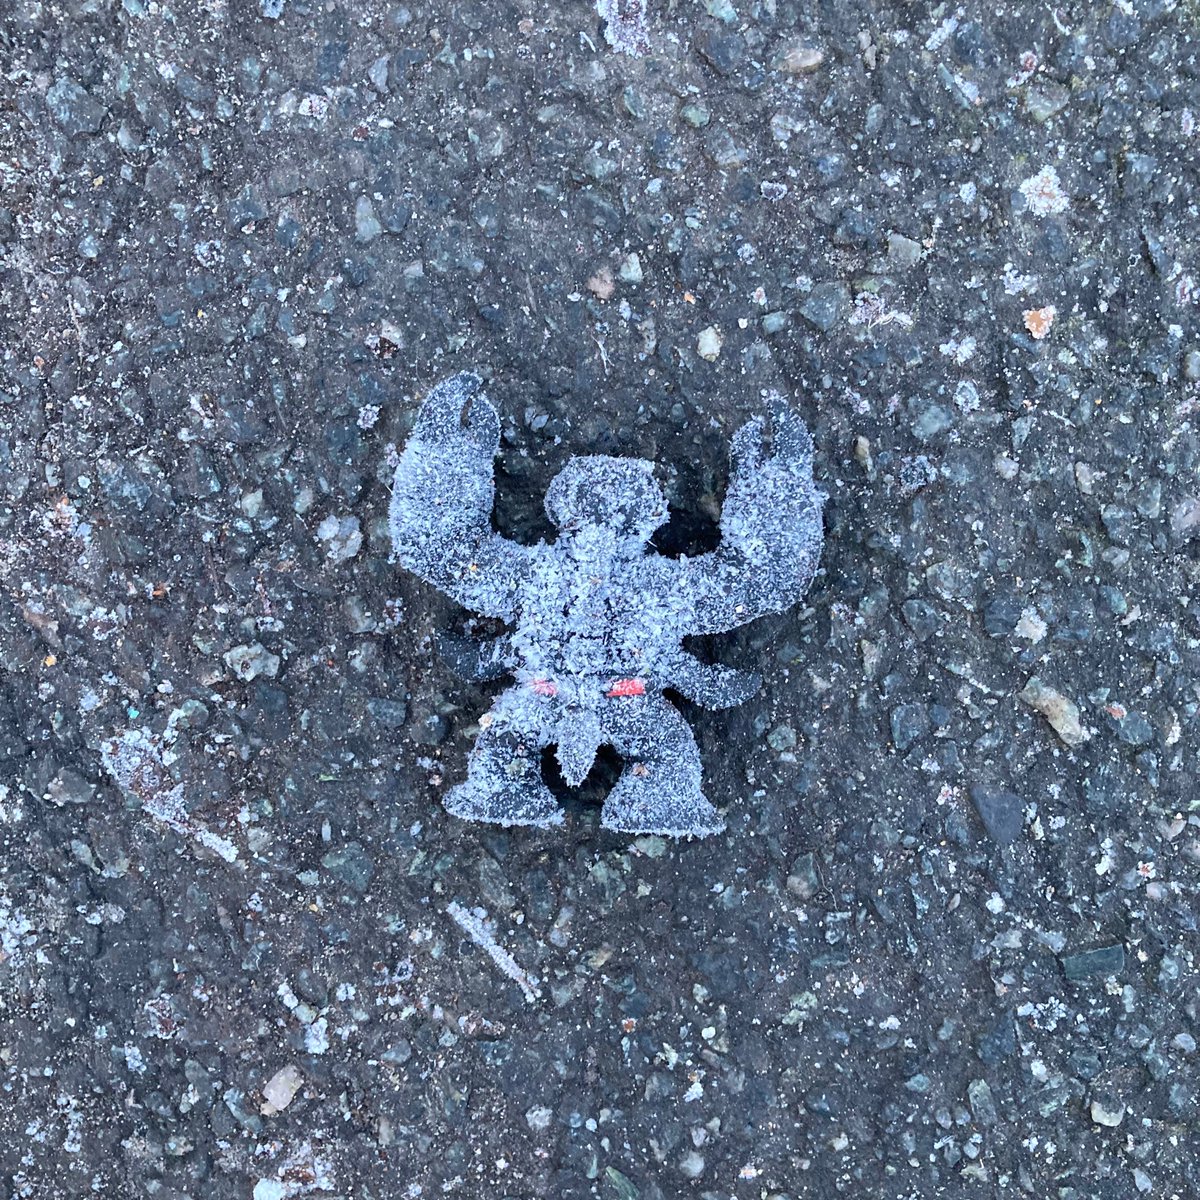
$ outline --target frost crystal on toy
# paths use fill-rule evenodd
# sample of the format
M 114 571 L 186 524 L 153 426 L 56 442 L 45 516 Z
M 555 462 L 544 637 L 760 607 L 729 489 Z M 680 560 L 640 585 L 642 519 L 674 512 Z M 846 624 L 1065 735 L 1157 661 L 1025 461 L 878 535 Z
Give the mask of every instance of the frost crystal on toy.
M 478 680 L 513 675 L 517 681 L 481 720 L 466 779 L 445 796 L 447 811 L 463 819 L 514 825 L 548 826 L 562 822 L 562 812 L 541 776 L 541 750 L 552 745 L 569 786 L 583 782 L 601 745 L 611 745 L 625 760 L 625 769 L 603 805 L 602 826 L 617 831 L 703 837 L 723 830 L 724 821 L 702 792 L 700 756 L 690 727 L 661 691 L 668 686 L 707 708 L 733 707 L 755 692 L 760 682 L 752 673 L 701 663 L 681 647 L 687 635 L 723 632 L 796 603 L 812 581 L 822 547 L 822 494 L 812 482 L 812 440 L 800 419 L 775 394 L 770 415 L 770 453 L 764 446 L 767 421 L 755 417 L 732 439 L 732 472 L 720 523 L 721 543 L 712 553 L 675 560 L 655 553 L 648 541 L 668 517 L 666 500 L 646 460 L 600 456 L 572 457 L 550 485 L 544 507 L 560 534 L 554 542 L 525 547 L 492 530 L 493 460 L 499 451 L 500 421 L 475 374 L 462 373 L 437 385 L 424 402 L 395 473 L 389 525 L 398 562 L 467 608 L 509 623 L 513 630 L 484 645 L 445 637 L 442 650 L 458 671 Z

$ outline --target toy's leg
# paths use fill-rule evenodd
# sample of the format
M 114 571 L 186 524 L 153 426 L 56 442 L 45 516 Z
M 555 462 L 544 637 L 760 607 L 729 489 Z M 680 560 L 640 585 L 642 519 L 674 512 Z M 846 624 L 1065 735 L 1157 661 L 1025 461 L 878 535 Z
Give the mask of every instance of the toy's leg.
M 617 700 L 624 707 L 615 722 L 614 746 L 626 760 L 625 770 L 604 803 L 601 822 L 604 828 L 631 833 L 660 834 L 675 837 L 702 837 L 723 831 L 725 823 L 701 790 L 702 773 L 699 752 L 689 726 L 676 709 L 665 701 L 659 703 Z
M 541 777 L 541 749 L 550 742 L 536 731 L 531 735 L 518 732 L 505 719 L 504 696 L 492 709 L 493 722 L 481 732 L 470 755 L 467 780 L 452 789 L 444 798 L 444 806 L 451 814 L 462 819 L 511 826 L 519 825 L 545 827 L 563 823 L 563 813 Z

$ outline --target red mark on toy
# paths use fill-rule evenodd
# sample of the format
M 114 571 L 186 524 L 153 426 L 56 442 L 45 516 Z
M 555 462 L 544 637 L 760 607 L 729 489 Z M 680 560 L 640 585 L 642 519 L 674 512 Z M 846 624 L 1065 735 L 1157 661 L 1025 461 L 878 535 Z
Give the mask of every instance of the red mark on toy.
M 557 694 L 557 687 L 552 681 L 544 679 L 536 679 L 531 682 L 531 687 L 536 694 L 546 696 L 553 696 Z
M 604 694 L 608 697 L 628 697 L 644 695 L 646 690 L 644 681 L 636 678 L 628 678 L 616 680 L 611 688 Z

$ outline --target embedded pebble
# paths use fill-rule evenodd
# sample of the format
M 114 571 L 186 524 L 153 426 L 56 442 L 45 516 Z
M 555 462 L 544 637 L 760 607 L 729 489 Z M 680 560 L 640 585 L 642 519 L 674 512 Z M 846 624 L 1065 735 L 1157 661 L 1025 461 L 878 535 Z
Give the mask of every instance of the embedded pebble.
M 841 321 L 850 307 L 850 289 L 846 284 L 838 282 L 828 282 L 815 285 L 809 296 L 801 305 L 799 311 L 816 328 L 827 333 L 832 331 Z
M 265 1103 L 262 1109 L 264 1115 L 273 1115 L 286 1109 L 304 1083 L 304 1075 L 294 1064 L 288 1064 L 277 1071 L 263 1086 L 262 1091 Z
M 354 214 L 356 238 L 359 243 L 368 244 L 377 239 L 383 232 L 383 227 L 377 216 L 372 200 L 363 194 L 356 199 Z
M 98 133 L 109 110 L 77 82 L 66 76 L 60 76 L 46 93 L 46 106 L 55 121 L 68 136 Z
M 260 643 L 255 643 L 236 646 L 223 654 L 223 661 L 241 680 L 249 682 L 262 675 L 273 679 L 278 673 L 281 661 L 279 655 L 270 652 Z
M 1019 838 L 1023 830 L 1023 804 L 1020 797 L 1011 792 L 999 788 L 983 785 L 973 785 L 970 790 L 971 799 L 989 836 L 999 845 L 1010 845 Z
M 1089 1110 L 1092 1122 L 1097 1125 L 1108 1128 L 1115 1128 L 1120 1126 L 1126 1114 L 1126 1107 L 1123 1102 L 1109 1094 L 1105 1093 L 1094 1096 L 1091 1100 Z
M 824 61 L 825 55 L 821 49 L 801 43 L 791 43 L 779 50 L 771 63 L 774 68 L 787 74 L 797 75 L 810 73 L 818 69 Z
M 724 339 L 719 329 L 715 326 L 710 326 L 702 330 L 697 341 L 697 352 L 701 358 L 711 362 L 716 360 L 719 356 L 724 343 Z
M 1078 706 L 1058 691 L 1035 676 L 1030 678 L 1018 698 L 1044 717 L 1066 745 L 1074 747 L 1081 745 L 1091 737 L 1091 732 L 1081 724 Z
M 363 538 L 359 519 L 354 516 L 339 516 L 332 514 L 322 520 L 317 530 L 316 537 L 324 544 L 326 557 L 335 564 L 346 562 L 358 554 L 363 544 Z

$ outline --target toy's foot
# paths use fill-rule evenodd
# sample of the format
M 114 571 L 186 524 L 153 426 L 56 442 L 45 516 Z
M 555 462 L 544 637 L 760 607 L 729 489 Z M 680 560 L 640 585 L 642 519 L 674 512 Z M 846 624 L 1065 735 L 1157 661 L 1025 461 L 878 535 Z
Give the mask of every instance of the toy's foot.
M 444 798 L 444 806 L 450 814 L 464 820 L 493 823 L 505 826 L 531 826 L 544 828 L 560 824 L 564 821 L 563 813 L 551 793 L 542 785 L 536 788 L 518 782 L 494 783 L 469 779 L 454 787 Z
M 608 796 L 603 807 L 601 825 L 608 830 L 636 834 L 657 834 L 670 837 L 705 837 L 724 831 L 725 823 L 715 808 L 699 791 L 675 792 L 670 789 L 668 780 L 655 781 L 650 777 L 643 778 L 627 773 Z

